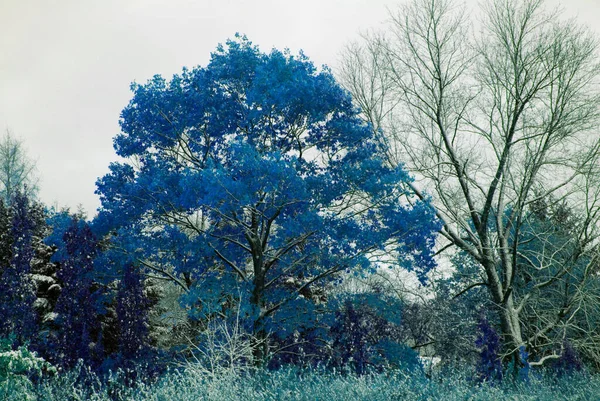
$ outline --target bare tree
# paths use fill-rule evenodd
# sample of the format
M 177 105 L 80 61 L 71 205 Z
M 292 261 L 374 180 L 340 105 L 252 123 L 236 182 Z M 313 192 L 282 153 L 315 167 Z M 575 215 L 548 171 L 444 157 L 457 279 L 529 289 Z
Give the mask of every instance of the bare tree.
M 9 204 L 17 191 L 24 191 L 28 196 L 33 197 L 37 194 L 39 179 L 36 173 L 36 163 L 27 154 L 23 141 L 14 137 L 9 130 L 6 130 L 4 137 L 0 139 L 0 195 L 6 204 Z
M 600 137 L 597 131 L 599 112 L 597 41 L 589 32 L 572 22 L 562 22 L 556 13 L 545 13 L 542 0 L 492 0 L 483 7 L 483 18 L 477 35 L 465 9 L 448 0 L 415 0 L 392 14 L 388 33 L 366 35 L 362 44 L 349 46 L 344 54 L 341 78 L 387 146 L 389 163 L 404 163 L 415 176 L 413 191 L 421 198 L 432 195 L 439 219 L 443 222 L 441 250 L 458 248 L 469 255 L 480 267 L 480 279 L 472 278 L 460 291 L 481 285 L 486 286 L 491 300 L 497 309 L 507 354 L 517 356 L 519 347 L 526 346 L 537 354 L 539 363 L 558 355 L 552 351 L 592 300 L 586 295 L 600 256 L 598 245 L 600 200 L 599 169 Z M 553 240 L 551 230 L 531 230 L 534 205 L 541 201 L 567 205 L 577 217 L 562 245 Z M 536 250 L 528 246 L 534 239 L 540 245 Z M 588 334 L 593 334 L 589 327 L 578 327 Z M 555 301 L 550 309 L 547 301 L 550 296 Z

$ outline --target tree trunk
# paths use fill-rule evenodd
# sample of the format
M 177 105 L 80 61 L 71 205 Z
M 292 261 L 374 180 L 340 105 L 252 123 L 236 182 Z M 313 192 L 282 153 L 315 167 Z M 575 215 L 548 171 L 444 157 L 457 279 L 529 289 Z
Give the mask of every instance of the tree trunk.
M 509 362 L 513 362 L 514 372 L 516 374 L 522 363 L 520 355 L 521 347 L 525 346 L 522 335 L 518 312 L 514 306 L 514 301 L 512 293 L 509 293 L 503 303 L 500 304 L 499 312 L 500 318 L 503 341 L 506 351 L 507 358 Z
M 265 364 L 268 353 L 268 349 L 267 336 L 264 319 L 265 302 L 264 297 L 264 290 L 266 282 L 262 255 L 254 256 L 255 274 L 253 284 L 254 286 L 250 302 L 254 308 L 253 337 L 252 343 L 254 363 L 255 366 L 259 367 Z
M 496 305 L 498 317 L 500 322 L 501 336 L 505 354 L 505 359 L 512 361 L 516 371 L 520 366 L 521 362 L 520 353 L 520 348 L 526 345 L 522 336 L 521 325 L 519 317 L 519 312 L 515 305 L 513 292 L 504 287 L 497 272 L 497 262 L 502 265 L 502 261 L 496 262 L 491 254 L 487 254 L 482 264 L 487 276 L 488 288 L 492 301 Z M 506 266 L 503 266 L 502 271 L 507 271 Z

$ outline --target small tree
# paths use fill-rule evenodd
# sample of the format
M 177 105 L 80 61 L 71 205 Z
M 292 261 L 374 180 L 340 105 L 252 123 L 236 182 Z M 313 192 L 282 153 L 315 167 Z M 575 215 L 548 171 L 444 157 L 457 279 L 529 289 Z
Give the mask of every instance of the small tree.
M 32 242 L 35 225 L 29 213 L 29 199 L 23 193 L 17 193 L 13 199 L 10 235 L 4 239 L 12 238 L 11 252 L 5 252 L 5 259 L 10 253 L 10 262 L 1 273 L 0 280 L 0 335 L 6 337 L 13 333 L 17 344 L 23 344 L 33 338 L 37 321 L 37 317 L 33 307 L 35 299 L 35 286 L 29 275 L 31 268 L 31 260 L 33 256 L 33 247 Z
M 38 191 L 38 185 L 39 179 L 36 173 L 36 163 L 28 157 L 23 141 L 15 138 L 8 129 L 3 138 L 0 139 L 0 195 L 6 204 L 10 204 L 14 196 L 20 191 L 26 194 L 29 198 L 33 199 Z
M 65 213 L 54 217 L 54 230 L 48 241 L 59 248 L 52 259 L 60 264 L 57 273 L 57 277 L 61 284 L 62 289 L 54 310 L 58 315 L 56 322 L 58 326 L 54 348 L 49 350 L 56 362 L 67 367 L 73 367 L 80 358 L 89 363 L 98 362 L 101 356 L 101 328 L 96 306 L 97 294 L 93 287 L 94 259 L 98 251 L 98 243 L 88 224 Z
M 573 374 L 575 372 L 580 372 L 583 368 L 583 363 L 580 357 L 572 346 L 568 341 L 564 341 L 562 345 L 562 349 L 560 352 L 560 358 L 556 359 L 551 365 L 551 366 L 556 372 L 558 376 Z
M 12 258 L 12 251 L 13 239 L 11 229 L 11 218 L 10 211 L 3 199 L 0 199 L 0 274 L 9 265 Z

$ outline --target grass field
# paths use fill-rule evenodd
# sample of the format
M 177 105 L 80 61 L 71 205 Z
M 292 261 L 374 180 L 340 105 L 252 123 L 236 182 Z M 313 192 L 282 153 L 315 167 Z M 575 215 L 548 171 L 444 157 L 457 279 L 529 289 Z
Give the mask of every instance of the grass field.
M 478 384 L 469 379 L 469 374 L 454 370 L 452 374 L 435 373 L 430 379 L 419 373 L 410 373 L 398 371 L 357 377 L 352 375 L 329 372 L 300 372 L 296 370 L 284 370 L 276 372 L 257 372 L 244 374 L 225 372 L 214 375 L 200 373 L 193 368 L 168 373 L 152 383 L 140 383 L 130 388 L 124 386 L 121 377 L 116 375 L 103 382 L 88 373 L 74 372 L 59 374 L 51 378 L 44 379 L 34 384 L 14 379 L 1 383 L 0 399 L 9 401 L 18 400 L 43 400 L 54 401 L 87 400 L 94 401 L 115 400 L 166 401 L 170 400 L 187 401 L 213 400 L 218 401 L 234 400 L 247 401 L 285 400 L 328 401 L 367 400 L 371 401 L 410 400 L 600 400 L 600 378 L 587 374 L 579 374 L 557 378 L 550 374 L 535 374 L 526 382 L 505 382 L 496 385 Z M 83 375 L 87 378 L 84 382 L 78 381 Z

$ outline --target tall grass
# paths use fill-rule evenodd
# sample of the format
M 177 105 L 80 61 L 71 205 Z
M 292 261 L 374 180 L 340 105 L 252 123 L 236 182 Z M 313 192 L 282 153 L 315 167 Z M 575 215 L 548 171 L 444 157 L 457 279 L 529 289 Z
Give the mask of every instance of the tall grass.
M 386 400 L 448 400 L 600 400 L 600 378 L 584 373 L 558 378 L 550 374 L 536 374 L 527 382 L 506 382 L 496 385 L 478 384 L 469 379 L 470 373 L 454 370 L 448 375 L 438 373 L 429 379 L 420 373 L 411 373 L 399 371 L 360 376 L 332 372 L 302 371 L 287 369 L 274 372 L 258 371 L 251 373 L 239 374 L 225 371 L 219 376 L 199 374 L 192 366 L 188 369 L 168 372 L 154 383 L 139 383 L 133 387 L 124 386 L 122 378 L 118 373 L 100 381 L 94 374 L 82 367 L 75 371 L 59 374 L 34 384 L 27 395 L 3 391 L 3 400 L 12 401 L 20 400 L 59 401 L 81 400 L 100 401 L 117 400 L 162 401 L 200 401 L 204 400 L 225 401 L 229 400 L 252 401 L 284 400 L 311 401 Z

